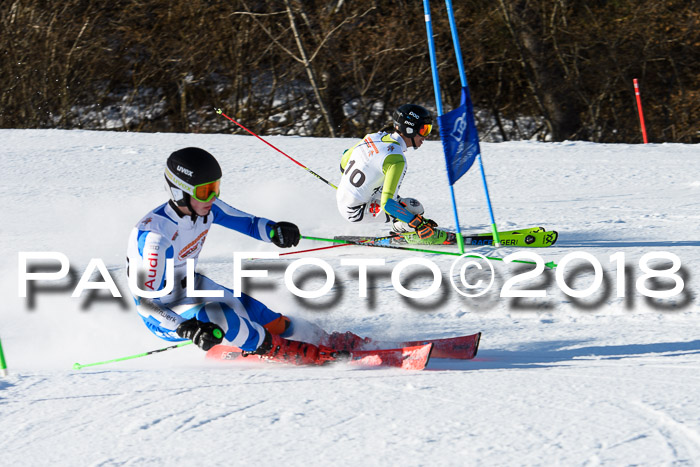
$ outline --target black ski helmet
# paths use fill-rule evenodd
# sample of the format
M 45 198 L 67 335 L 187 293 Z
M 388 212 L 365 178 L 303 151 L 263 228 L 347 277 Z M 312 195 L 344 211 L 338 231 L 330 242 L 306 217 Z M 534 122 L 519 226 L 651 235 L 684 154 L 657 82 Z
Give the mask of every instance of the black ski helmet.
M 212 193 L 219 193 L 219 181 L 222 176 L 222 170 L 215 157 L 203 149 L 194 147 L 189 147 L 173 152 L 169 157 L 166 164 L 165 177 L 168 187 L 168 191 L 173 202 L 179 206 L 186 206 L 193 212 L 190 202 L 192 196 L 201 201 L 211 199 Z
M 427 137 L 432 129 L 432 117 L 429 111 L 423 107 L 415 104 L 403 104 L 395 110 L 393 117 L 395 128 L 405 137 L 411 138 L 414 149 L 416 143 L 413 140 L 416 135 Z

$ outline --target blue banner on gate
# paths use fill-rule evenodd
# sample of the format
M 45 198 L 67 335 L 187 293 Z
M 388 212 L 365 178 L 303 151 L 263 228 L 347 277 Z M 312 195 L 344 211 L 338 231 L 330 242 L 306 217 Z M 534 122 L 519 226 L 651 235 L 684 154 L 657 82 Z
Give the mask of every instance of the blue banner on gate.
M 444 150 L 449 183 L 453 185 L 469 170 L 480 151 L 478 134 L 474 119 L 473 108 L 468 88 L 464 86 L 460 106 L 449 112 L 438 117 L 439 128 Z

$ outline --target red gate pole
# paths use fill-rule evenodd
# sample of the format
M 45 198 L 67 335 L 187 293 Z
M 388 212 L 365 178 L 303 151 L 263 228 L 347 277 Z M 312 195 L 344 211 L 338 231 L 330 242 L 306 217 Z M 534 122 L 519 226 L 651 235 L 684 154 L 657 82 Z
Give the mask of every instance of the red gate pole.
M 639 88 L 638 81 L 635 77 L 633 80 L 638 109 L 641 128 L 643 139 L 644 144 L 648 143 L 647 135 L 645 125 L 642 108 L 641 98 Z

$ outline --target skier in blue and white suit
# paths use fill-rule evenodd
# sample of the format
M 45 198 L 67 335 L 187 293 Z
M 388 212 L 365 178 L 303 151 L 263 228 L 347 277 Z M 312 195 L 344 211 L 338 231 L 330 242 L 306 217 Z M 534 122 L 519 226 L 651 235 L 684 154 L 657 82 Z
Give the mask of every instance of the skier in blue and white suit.
M 271 310 L 260 302 L 244 294 L 237 298 L 231 290 L 218 284 L 201 274 L 195 273 L 194 290 L 222 291 L 224 297 L 204 298 L 186 296 L 186 260 L 191 259 L 196 262 L 211 226 L 217 224 L 265 242 L 271 242 L 282 248 L 298 245 L 300 237 L 298 226 L 288 222 L 276 222 L 251 215 L 236 209 L 218 199 L 222 171 L 214 156 L 201 148 L 185 148 L 175 152 L 168 158 L 165 175 L 171 199 L 144 216 L 133 230 L 129 238 L 127 258 L 127 274 L 140 290 L 150 293 L 172 288 L 164 297 L 148 299 L 135 295 L 138 312 L 148 328 L 159 337 L 170 341 L 191 340 L 205 350 L 223 342 L 249 352 L 264 354 L 273 344 L 290 343 L 283 338 L 291 337 L 297 340 L 317 342 L 327 334 L 315 325 L 300 319 L 291 319 Z M 173 259 L 173 272 L 167 271 L 166 262 Z M 167 284 L 169 272 L 173 274 L 173 284 Z

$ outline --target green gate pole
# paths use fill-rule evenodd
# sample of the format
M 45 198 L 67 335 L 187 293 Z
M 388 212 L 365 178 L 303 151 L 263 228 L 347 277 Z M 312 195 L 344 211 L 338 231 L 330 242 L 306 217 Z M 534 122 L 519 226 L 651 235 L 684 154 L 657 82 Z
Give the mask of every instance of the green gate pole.
M 7 367 L 2 346 L 1 339 L 0 342 L 0 376 L 4 377 L 8 375 Z

